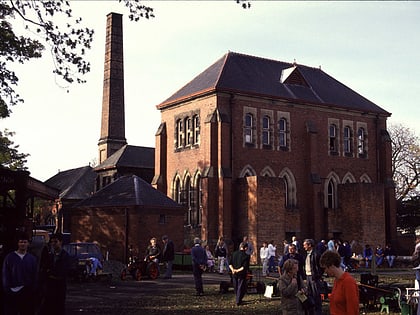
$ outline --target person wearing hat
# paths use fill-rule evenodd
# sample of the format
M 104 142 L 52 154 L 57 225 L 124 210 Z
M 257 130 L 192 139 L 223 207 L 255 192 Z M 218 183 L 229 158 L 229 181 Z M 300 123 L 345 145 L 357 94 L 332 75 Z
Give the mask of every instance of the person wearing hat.
M 201 241 L 197 236 L 194 240 L 194 245 L 191 250 L 192 264 L 193 273 L 195 285 L 196 293 L 197 296 L 201 296 L 204 295 L 202 277 L 202 273 L 204 272 L 207 261 L 207 255 L 205 249 L 201 245 Z
M 242 305 L 242 300 L 246 292 L 247 288 L 247 282 L 246 278 L 249 268 L 250 260 L 250 256 L 246 252 L 248 248 L 248 244 L 246 242 L 242 242 L 239 247 L 239 250 L 235 251 L 232 256 L 231 263 L 229 267 L 231 271 L 235 295 L 236 295 L 236 305 Z

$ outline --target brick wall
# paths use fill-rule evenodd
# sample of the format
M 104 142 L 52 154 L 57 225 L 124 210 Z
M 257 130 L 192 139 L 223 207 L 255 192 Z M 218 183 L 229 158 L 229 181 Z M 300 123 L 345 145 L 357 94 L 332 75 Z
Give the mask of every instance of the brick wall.
M 167 209 L 115 208 L 113 209 L 81 209 L 75 210 L 72 214 L 72 241 L 76 242 L 80 241 L 97 242 L 101 247 L 103 253 L 109 252 L 109 258 L 114 260 L 125 261 L 126 239 L 127 237 L 127 245 L 131 245 L 135 253 L 138 253 L 140 257 L 144 256 L 145 251 L 149 243 L 150 238 L 155 237 L 158 239 L 158 244 L 162 246 L 161 237 L 166 234 L 173 240 L 176 251 L 182 251 L 184 247 L 183 222 L 183 212 L 179 210 Z M 159 223 L 160 215 L 164 214 L 166 218 L 166 223 Z
M 236 245 L 243 235 L 252 233 L 255 243 L 271 235 L 278 244 L 288 235 L 294 234 L 300 239 L 309 237 L 315 239 L 328 238 L 332 232 L 368 239 L 372 242 L 386 238 L 384 227 L 371 234 L 369 219 L 376 218 L 384 225 L 384 214 L 392 203 L 393 195 L 387 194 L 388 206 L 384 202 L 383 177 L 378 175 L 378 164 L 390 151 L 376 149 L 385 146 L 380 137 L 381 129 L 386 127 L 386 118 L 368 114 L 291 102 L 238 95 L 218 93 L 161 110 L 162 120 L 167 126 L 167 166 L 165 175 L 168 185 L 168 196 L 173 197 L 173 182 L 176 174 L 182 178 L 198 173 L 204 175 L 207 171 L 205 182 L 202 188 L 203 198 L 203 224 L 194 233 L 201 233 L 202 237 L 213 242 L 220 236 Z M 174 144 L 176 118 L 199 110 L 200 118 L 200 145 L 176 151 Z M 348 193 L 339 195 L 340 208 L 330 209 L 326 208 L 327 194 L 327 181 L 333 177 L 338 185 L 346 181 L 359 183 L 368 177 L 372 187 L 361 190 L 356 184 Z M 279 177 L 286 169 L 296 182 L 292 192 L 296 195 L 296 203 L 286 209 L 278 210 L 284 203 L 283 182 Z M 256 140 L 254 148 L 244 144 L 244 115 L 249 108 L 256 115 L 255 126 Z M 279 149 L 276 136 L 276 122 L 280 114 L 289 117 L 288 150 Z M 272 147 L 261 146 L 261 118 L 268 113 L 273 115 Z M 338 155 L 330 155 L 328 129 L 331 120 L 337 123 L 339 138 Z M 357 126 L 365 126 L 367 135 L 366 143 L 367 151 L 366 159 L 357 155 Z M 353 131 L 352 154 L 348 156 L 344 155 L 342 133 L 344 126 L 351 126 Z M 239 179 L 240 175 L 246 167 L 252 169 L 255 176 L 262 176 L 269 168 L 272 179 Z M 370 217 L 363 217 L 362 221 L 356 215 L 356 208 L 368 209 Z M 348 226 L 361 224 L 362 235 L 355 231 L 348 231 Z M 395 214 L 395 210 L 389 209 L 387 220 Z M 283 219 L 265 221 L 266 217 Z M 386 161 L 381 164 L 383 168 L 388 168 Z M 346 197 L 353 194 L 354 199 Z

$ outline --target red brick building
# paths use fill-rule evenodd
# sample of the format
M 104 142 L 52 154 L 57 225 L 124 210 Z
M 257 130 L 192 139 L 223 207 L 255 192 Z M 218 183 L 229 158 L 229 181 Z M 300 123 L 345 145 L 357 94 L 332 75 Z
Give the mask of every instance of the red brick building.
M 247 234 L 258 249 L 263 241 L 273 240 L 278 244 L 294 235 L 301 239 L 309 237 L 316 239 L 335 237 L 350 241 L 355 240 L 362 244 L 382 244 L 396 241 L 395 201 L 391 170 L 391 146 L 386 124 L 391 114 L 317 68 L 229 52 L 157 107 L 161 112 L 161 122 L 156 137 L 154 186 L 189 209 L 184 221 L 184 230 L 186 239 L 197 235 L 213 244 L 220 235 L 235 245 Z

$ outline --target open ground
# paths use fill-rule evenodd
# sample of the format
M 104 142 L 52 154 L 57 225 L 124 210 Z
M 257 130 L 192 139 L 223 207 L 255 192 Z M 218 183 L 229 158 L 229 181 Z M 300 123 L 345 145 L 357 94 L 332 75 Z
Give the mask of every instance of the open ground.
M 253 293 L 247 294 L 244 300 L 246 304 L 236 307 L 232 288 L 227 294 L 220 294 L 219 289 L 220 281 L 229 281 L 229 276 L 215 273 L 205 273 L 203 277 L 204 281 L 205 295 L 200 297 L 195 296 L 194 283 L 192 273 L 188 271 L 176 271 L 173 278 L 167 280 L 163 279 L 135 281 L 131 279 L 123 281 L 119 279 L 119 267 L 115 267 L 112 271 L 113 276 L 111 280 L 105 278 L 87 282 L 69 282 L 66 306 L 68 315 L 85 314 L 123 315 L 128 314 L 192 315 L 197 314 L 247 314 L 278 315 L 280 311 L 280 297 L 266 298 L 263 294 Z M 401 269 L 395 270 L 386 269 L 378 271 L 380 286 L 395 285 L 403 287 L 414 287 L 414 272 L 410 269 Z M 273 280 L 258 276 L 258 272 L 254 272 L 254 281 L 262 281 L 266 283 L 273 282 Z M 361 314 L 381 314 L 379 309 L 364 310 L 361 306 Z M 353 274 L 356 280 L 360 281 L 360 274 L 368 271 L 360 270 Z M 325 314 L 328 314 L 328 303 L 324 302 Z M 390 314 L 401 314 L 399 312 L 391 310 Z M 332 278 L 326 280 L 332 282 Z

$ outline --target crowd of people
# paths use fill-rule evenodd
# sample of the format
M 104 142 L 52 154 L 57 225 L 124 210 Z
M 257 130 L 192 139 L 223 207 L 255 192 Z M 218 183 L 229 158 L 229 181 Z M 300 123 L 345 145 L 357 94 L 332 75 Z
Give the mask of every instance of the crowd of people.
M 283 242 L 284 251 L 279 260 L 276 255 L 277 246 L 273 241 L 263 242 L 259 252 L 259 257 L 261 261 L 263 275 L 271 275 L 278 272 L 278 292 L 281 297 L 281 314 L 286 315 L 322 315 L 322 300 L 321 295 L 325 290 L 326 283 L 323 279 L 325 274 L 335 279 L 332 292 L 329 296 L 330 302 L 330 314 L 349 315 L 359 314 L 359 291 L 356 281 L 350 274 L 347 267 L 350 263 L 346 258 L 350 245 L 346 242 L 333 241 L 329 243 L 322 239 L 318 244 L 312 239 L 305 239 L 302 243 L 294 236 L 290 242 Z M 204 295 L 202 275 L 206 267 L 215 267 L 215 261 L 219 262 L 219 272 L 224 272 L 226 267 L 226 260 L 229 269 L 234 290 L 236 305 L 241 305 L 247 290 L 247 276 L 250 266 L 250 258 L 253 252 L 253 248 L 246 235 L 235 252 L 228 256 L 227 248 L 222 238 L 217 242 L 213 255 L 208 245 L 203 245 L 198 237 L 195 241 L 191 252 L 196 292 L 198 296 Z
M 378 267 L 387 263 L 391 269 L 394 265 L 396 254 L 389 243 L 384 247 L 378 245 L 373 249 L 367 244 L 363 249 L 360 255 L 356 257 L 352 250 L 352 243 L 345 241 L 331 239 L 327 241 L 323 240 L 316 243 L 313 239 L 305 239 L 302 243 L 294 235 L 290 242 L 284 239 L 282 253 L 278 255 L 278 247 L 273 240 L 263 242 L 258 254 L 264 276 L 273 276 L 278 275 L 277 288 L 282 299 L 281 310 L 283 315 L 294 314 L 322 314 L 322 295 L 326 288 L 326 283 L 323 279 L 325 274 L 335 279 L 332 292 L 329 296 L 330 306 L 330 314 L 350 315 L 359 314 L 359 291 L 356 282 L 348 272 L 355 269 L 360 262 L 365 267 L 370 267 L 373 260 Z M 237 249 L 230 253 L 227 244 L 221 236 L 213 249 L 209 245 L 198 238 L 194 238 L 194 245 L 191 249 L 192 266 L 196 295 L 204 296 L 203 281 L 202 275 L 205 271 L 230 275 L 235 294 L 235 302 L 238 306 L 242 304 L 247 290 L 247 276 L 250 272 L 250 259 L 255 250 L 247 236 L 244 236 Z M 158 253 L 156 239 L 152 239 L 145 256 L 152 260 Z M 165 261 L 169 268 L 172 263 L 166 257 Z
M 278 274 L 278 292 L 282 299 L 281 308 L 282 315 L 295 314 L 322 315 L 322 301 L 321 296 L 326 284 L 322 277 L 326 274 L 335 279 L 332 292 L 329 296 L 330 306 L 330 314 L 350 315 L 359 314 L 359 293 L 357 284 L 348 271 L 352 270 L 352 248 L 350 243 L 332 239 L 328 241 L 322 240 L 317 243 L 312 239 L 305 239 L 302 243 L 294 236 L 290 242 L 283 240 L 283 254 L 276 256 L 277 246 L 273 240 L 263 242 L 259 252 L 263 276 Z M 195 237 L 191 251 L 192 271 L 197 296 L 203 296 L 204 292 L 202 275 L 206 271 L 230 275 L 235 294 L 235 302 L 238 306 L 243 304 L 243 299 L 247 291 L 247 278 L 250 272 L 250 258 L 254 253 L 254 249 L 248 237 L 244 236 L 237 249 L 230 254 L 223 237 L 219 238 L 213 251 L 208 244 Z M 28 252 L 29 240 L 27 235 L 23 233 L 18 236 L 16 251 L 9 253 L 5 258 L 2 270 L 2 279 L 5 292 L 5 314 L 34 314 L 34 293 L 38 281 L 37 262 L 35 257 Z M 39 314 L 52 314 L 59 315 L 65 313 L 66 284 L 70 261 L 69 255 L 62 247 L 62 235 L 53 233 L 50 240 L 51 249 L 44 270 L 45 301 L 41 306 Z M 151 238 L 144 255 L 144 260 L 166 266 L 162 279 L 171 279 L 175 253 L 174 244 L 167 235 L 161 237 L 162 245 L 159 244 L 156 238 Z M 365 267 L 369 267 L 373 260 L 377 266 L 382 266 L 386 261 L 389 267 L 393 268 L 396 255 L 390 243 L 383 248 L 378 244 L 374 250 L 366 243 L 358 261 L 362 261 Z M 420 239 L 418 237 L 415 250 L 420 264 Z M 416 271 L 416 279 L 420 282 L 420 266 Z M 99 266 L 92 261 L 91 269 L 95 270 Z

